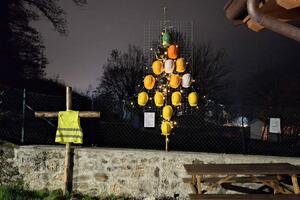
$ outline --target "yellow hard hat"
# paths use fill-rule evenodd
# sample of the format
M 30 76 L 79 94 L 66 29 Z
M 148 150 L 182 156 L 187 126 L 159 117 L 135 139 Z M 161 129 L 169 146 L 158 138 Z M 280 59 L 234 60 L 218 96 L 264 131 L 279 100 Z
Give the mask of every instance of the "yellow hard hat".
M 191 107 L 197 106 L 198 102 L 198 94 L 195 92 L 191 92 L 188 96 L 188 101 L 190 106 L 193 106 Z
M 144 85 L 146 89 L 150 90 L 154 87 L 156 79 L 155 81 L 155 78 L 151 75 L 147 75 L 144 79 Z
M 166 106 L 164 106 L 163 111 L 163 117 L 164 119 L 169 121 L 171 118 L 173 114 L 173 110 L 172 106 L 168 105 Z
M 181 93 L 177 91 L 175 92 L 172 93 L 171 101 L 172 99 L 172 104 L 175 106 L 179 106 L 181 103 Z
M 148 94 L 146 92 L 142 92 L 138 94 L 138 105 L 143 106 L 145 106 L 147 104 L 148 100 Z
M 176 61 L 176 71 L 180 73 L 184 72 L 186 68 L 186 63 L 184 58 L 178 58 Z
M 170 87 L 174 88 L 174 89 L 178 88 L 181 83 L 181 77 L 179 75 L 175 74 L 171 76 L 169 83 Z
M 163 62 L 161 60 L 157 60 L 153 62 L 152 67 L 153 73 L 157 75 L 160 75 L 164 70 L 163 66 Z
M 162 135 L 163 135 L 167 136 L 171 134 L 172 128 L 172 127 L 171 123 L 167 121 L 163 121 L 161 125 L 161 129 Z
M 154 101 L 156 106 L 158 107 L 162 107 L 164 103 L 164 97 L 162 93 L 160 92 L 156 92 L 154 96 Z
M 178 47 L 177 46 L 173 44 L 174 45 L 170 45 L 167 50 L 167 52 L 168 58 L 172 59 L 176 59 L 178 55 Z

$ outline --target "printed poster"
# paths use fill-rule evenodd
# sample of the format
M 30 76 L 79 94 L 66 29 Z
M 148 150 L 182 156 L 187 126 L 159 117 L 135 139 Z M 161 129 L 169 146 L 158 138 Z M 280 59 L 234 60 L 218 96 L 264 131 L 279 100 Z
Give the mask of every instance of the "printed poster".
M 269 132 L 272 133 L 281 133 L 280 118 L 270 118 L 270 127 Z
M 144 115 L 144 127 L 147 128 L 154 128 L 155 126 L 155 112 L 145 112 Z

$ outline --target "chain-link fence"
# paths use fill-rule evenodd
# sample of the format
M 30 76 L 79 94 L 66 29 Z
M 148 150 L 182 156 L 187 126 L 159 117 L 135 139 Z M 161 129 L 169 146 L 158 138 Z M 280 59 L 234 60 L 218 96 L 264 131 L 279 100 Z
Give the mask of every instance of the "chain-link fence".
M 299 139 L 300 129 L 300 108 L 277 108 L 257 106 L 225 106 L 206 99 L 201 104 L 198 109 L 192 110 L 186 115 L 175 115 L 174 119 L 177 123 L 174 133 L 170 137 L 169 150 L 204 152 L 229 153 L 256 154 L 291 156 L 300 156 L 300 143 Z M 153 149 L 164 150 L 166 142 L 160 132 L 160 113 L 156 113 L 156 128 L 144 128 L 144 110 L 140 108 L 133 102 L 113 102 L 109 99 L 101 98 L 91 99 L 73 95 L 73 110 L 93 110 L 101 112 L 101 119 L 81 119 L 81 123 L 84 133 L 84 146 L 91 146 L 121 148 Z M 54 144 L 57 123 L 57 119 L 35 118 L 34 111 L 54 111 L 65 110 L 65 97 L 40 94 L 28 92 L 21 90 L 0 86 L 0 139 L 20 144 Z M 273 119 L 281 121 L 273 127 L 272 123 Z M 279 133 L 274 132 L 273 129 L 279 129 Z

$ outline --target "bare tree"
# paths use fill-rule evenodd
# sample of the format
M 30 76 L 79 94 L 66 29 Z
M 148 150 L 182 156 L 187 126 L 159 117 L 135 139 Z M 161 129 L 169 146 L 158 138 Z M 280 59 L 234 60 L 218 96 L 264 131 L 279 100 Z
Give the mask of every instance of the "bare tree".
M 227 79 L 226 79 L 230 71 L 228 69 L 226 65 L 225 58 L 225 49 L 213 49 L 211 45 L 206 43 L 201 43 L 194 45 L 194 57 L 192 69 L 193 76 L 196 81 L 196 88 L 200 91 L 201 95 L 205 95 L 212 99 L 216 99 L 222 91 L 230 85 Z
M 104 72 L 102 76 L 99 80 L 99 84 L 96 90 L 96 94 L 103 96 L 111 101 L 115 101 L 121 107 L 128 105 L 128 103 L 132 102 L 138 91 L 138 87 L 142 82 L 143 71 L 143 67 L 145 63 L 145 59 L 141 49 L 133 45 L 129 45 L 128 51 L 124 53 L 117 50 L 112 50 L 111 54 L 104 66 Z
M 62 8 L 58 6 L 56 0 L 1 0 L 0 5 L 0 82 L 13 83 L 20 82 L 25 79 L 33 79 L 43 77 L 44 68 L 48 62 L 44 54 L 45 45 L 44 47 L 40 33 L 29 24 L 33 21 L 39 20 L 41 15 L 45 16 L 52 24 L 57 32 L 63 34 L 67 33 L 65 14 Z M 85 4 L 87 0 L 73 0 L 76 4 L 81 5 Z

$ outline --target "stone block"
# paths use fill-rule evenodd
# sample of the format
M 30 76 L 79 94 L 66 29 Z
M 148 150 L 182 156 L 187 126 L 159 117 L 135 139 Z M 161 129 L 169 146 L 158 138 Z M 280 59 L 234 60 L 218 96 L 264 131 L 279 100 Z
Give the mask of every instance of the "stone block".
M 95 180 L 101 182 L 105 182 L 110 178 L 104 173 L 96 173 L 95 176 Z

